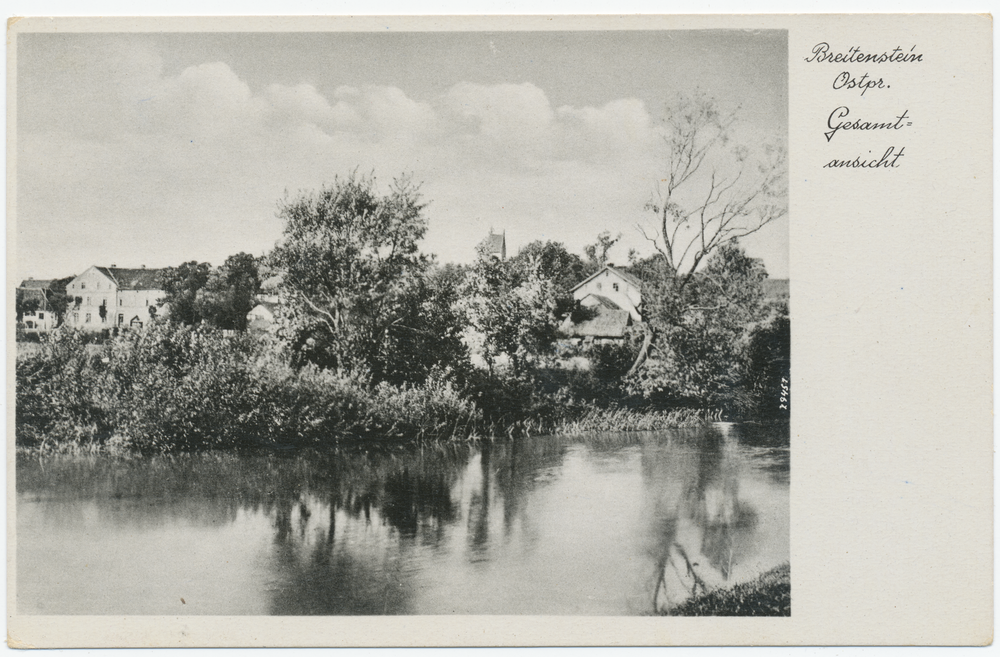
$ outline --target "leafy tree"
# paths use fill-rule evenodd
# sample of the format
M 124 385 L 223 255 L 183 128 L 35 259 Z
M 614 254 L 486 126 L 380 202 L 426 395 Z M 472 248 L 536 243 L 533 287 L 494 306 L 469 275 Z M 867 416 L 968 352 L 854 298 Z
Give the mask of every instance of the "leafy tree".
M 24 314 L 34 312 L 41 306 L 41 300 L 34 296 L 28 296 L 24 294 L 24 290 L 18 288 L 15 292 L 15 302 L 16 320 L 18 323 L 22 322 Z
M 418 187 L 406 176 L 395 179 L 384 195 L 378 188 L 375 177 L 352 174 L 314 192 L 304 192 L 281 203 L 279 213 L 285 224 L 283 239 L 271 255 L 271 265 L 283 272 L 282 292 L 285 302 L 283 331 L 297 363 L 309 363 L 372 376 L 373 381 L 404 377 L 405 363 L 416 358 L 426 359 L 428 353 L 416 354 L 410 350 L 426 346 L 413 336 L 433 334 L 428 318 L 415 310 L 426 302 L 434 305 L 433 290 L 423 278 L 431 262 L 419 252 L 417 242 L 424 236 L 427 227 Z
M 595 243 L 584 247 L 584 252 L 587 257 L 587 266 L 589 273 L 593 273 L 604 267 L 608 260 L 607 253 L 621 238 L 621 233 L 612 238 L 609 231 L 605 231 L 599 234 Z
M 47 306 L 56 318 L 56 325 L 61 325 L 64 320 L 66 312 L 73 298 L 66 294 L 67 285 L 73 280 L 74 276 L 70 276 L 64 278 L 56 279 L 51 283 L 48 295 Z
M 536 257 L 503 261 L 487 256 L 484 245 L 480 245 L 478 259 L 467 277 L 461 304 L 471 327 L 482 340 L 482 356 L 492 370 L 501 353 L 509 358 L 515 374 L 522 373 L 531 363 L 552 353 L 556 339 L 557 319 L 555 314 L 557 303 L 556 288 L 551 279 L 544 276 L 541 258 Z
M 786 306 L 782 305 L 767 323 L 759 325 L 750 332 L 747 347 L 744 352 L 740 368 L 740 384 L 737 408 L 743 415 L 757 418 L 788 419 L 790 406 L 788 393 L 784 394 L 790 381 L 790 324 Z
M 386 337 L 388 342 L 381 347 L 385 356 L 381 365 L 381 378 L 395 384 L 419 382 L 426 380 L 435 369 L 444 369 L 460 379 L 467 375 L 470 365 L 468 349 L 462 338 L 465 327 L 465 318 L 458 309 L 460 294 L 460 280 L 455 278 L 451 268 L 431 267 L 420 275 L 399 301 L 397 321 Z
M 589 267 L 578 255 L 568 252 L 562 243 L 538 240 L 530 243 L 521 249 L 511 261 L 513 267 L 522 271 L 528 271 L 537 264 L 537 275 L 551 281 L 556 299 L 556 316 L 560 318 L 573 311 L 574 303 L 571 290 L 595 270 Z
M 195 325 L 201 322 L 202 318 L 197 301 L 199 292 L 207 283 L 212 272 L 211 263 L 200 263 L 196 261 L 190 261 L 179 266 L 165 269 L 160 275 L 160 284 L 166 294 L 162 302 L 170 305 L 170 317 L 172 321 L 187 325 Z
M 261 280 L 256 257 L 242 252 L 227 258 L 224 264 L 212 272 L 203 288 L 196 292 L 196 312 L 205 321 L 218 328 L 233 330 L 246 330 L 246 315 L 256 304 L 256 298 L 260 290 Z
M 766 316 L 762 284 L 767 274 L 760 260 L 747 257 L 736 242 L 727 242 L 719 247 L 708 260 L 705 266 L 678 295 L 678 289 L 669 279 L 664 283 L 653 278 L 647 286 L 647 323 L 655 327 L 661 337 L 656 349 L 656 356 L 634 374 L 633 388 L 647 397 L 717 409 L 732 407 L 732 397 L 744 378 L 741 366 L 750 334 Z

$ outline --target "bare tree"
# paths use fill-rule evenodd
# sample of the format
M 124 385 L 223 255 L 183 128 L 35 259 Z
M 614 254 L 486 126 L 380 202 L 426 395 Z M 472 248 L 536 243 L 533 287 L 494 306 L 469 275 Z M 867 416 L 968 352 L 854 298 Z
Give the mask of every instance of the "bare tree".
M 657 216 L 653 226 L 636 226 L 662 258 L 665 280 L 658 281 L 664 301 L 661 318 L 668 325 L 683 326 L 686 312 L 708 309 L 685 305 L 684 300 L 693 298 L 685 292 L 702 263 L 724 245 L 757 232 L 787 214 L 787 182 L 786 155 L 784 146 L 764 143 L 754 149 L 735 143 L 734 134 L 738 126 L 740 108 L 725 114 L 713 99 L 700 95 L 681 98 L 668 110 L 664 140 L 666 148 L 665 172 L 646 208 Z M 626 376 L 633 374 L 644 362 L 656 335 L 653 323 L 645 322 L 646 336 L 637 358 Z
M 756 157 L 748 147 L 734 144 L 733 131 L 738 121 L 739 109 L 727 114 L 722 113 L 714 101 L 703 96 L 681 97 L 669 111 L 664 138 L 667 152 L 665 177 L 661 179 L 646 208 L 657 216 L 655 227 L 651 230 L 639 224 L 638 228 L 664 258 L 670 275 L 676 278 L 678 291 L 682 291 L 702 262 L 722 244 L 750 235 L 786 214 L 786 155 L 783 147 L 764 143 Z

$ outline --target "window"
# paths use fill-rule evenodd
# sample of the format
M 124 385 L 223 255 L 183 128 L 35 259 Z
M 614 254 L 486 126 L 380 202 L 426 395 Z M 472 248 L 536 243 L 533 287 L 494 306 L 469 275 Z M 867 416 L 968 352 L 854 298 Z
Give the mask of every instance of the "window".
M 145 301 L 145 305 L 148 306 L 149 306 L 149 301 L 148 297 Z
M 25 325 L 26 327 L 26 328 L 30 329 L 34 328 L 34 323 L 30 321 L 27 321 Z
M 618 283 L 613 283 L 613 290 L 617 292 L 618 290 L 619 292 L 619 287 Z
M 122 325 L 124 321 L 124 316 L 123 314 L 119 314 L 118 317 L 118 322 L 117 320 L 118 325 Z
M 119 301 L 119 306 L 122 306 L 123 304 L 124 299 L 122 298 L 120 298 Z
M 597 290 L 600 291 L 602 290 L 602 283 L 598 282 L 596 285 Z
M 85 283 L 81 283 L 81 289 L 86 289 L 86 285 Z
M 85 317 L 85 323 L 90 323 L 92 318 L 91 313 L 87 313 Z
M 88 295 L 88 297 L 86 297 L 86 304 L 89 305 L 91 304 L 91 299 Z
M 43 312 L 39 312 L 38 315 L 38 319 L 40 320 L 44 320 L 44 314 Z
M 74 323 L 79 323 L 79 318 L 80 320 L 79 313 L 74 311 L 73 316 Z

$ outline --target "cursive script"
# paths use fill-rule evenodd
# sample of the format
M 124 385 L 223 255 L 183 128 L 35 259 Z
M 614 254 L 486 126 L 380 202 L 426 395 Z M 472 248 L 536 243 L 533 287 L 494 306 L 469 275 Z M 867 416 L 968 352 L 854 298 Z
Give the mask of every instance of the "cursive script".
M 869 169 L 892 168 L 899 168 L 898 160 L 904 156 L 905 147 L 900 147 L 898 152 L 894 146 L 890 146 L 881 157 L 877 159 L 858 156 L 853 159 L 842 160 L 834 159 L 825 164 L 822 168 L 865 168 Z
M 863 53 L 858 46 L 853 46 L 846 52 L 832 52 L 830 45 L 826 42 L 820 42 L 813 47 L 811 56 L 805 58 L 805 62 L 832 63 L 869 63 L 873 64 L 922 62 L 922 53 L 914 53 L 916 46 L 911 46 L 909 53 L 897 45 L 891 52 L 873 53 Z
M 899 130 L 904 127 L 911 126 L 913 122 L 905 121 L 908 117 L 908 111 L 904 110 L 901 115 L 895 117 L 896 121 L 875 122 L 858 119 L 853 121 L 845 120 L 841 121 L 838 119 L 845 119 L 850 113 L 850 109 L 846 106 L 841 106 L 834 109 L 828 117 L 827 126 L 831 129 L 824 133 L 829 143 L 838 131 L 845 130 Z

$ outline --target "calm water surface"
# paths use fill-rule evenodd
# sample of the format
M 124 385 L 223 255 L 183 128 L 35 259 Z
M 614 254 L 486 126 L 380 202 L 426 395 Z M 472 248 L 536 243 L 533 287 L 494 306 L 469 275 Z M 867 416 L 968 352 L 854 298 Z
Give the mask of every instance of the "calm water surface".
M 788 433 L 721 424 L 713 430 L 590 435 L 574 438 L 548 436 L 474 448 L 452 447 L 379 454 L 351 454 L 246 456 L 216 453 L 135 459 L 85 458 L 19 459 L 17 467 L 17 608 L 24 614 L 295 614 L 540 614 L 635 615 L 664 608 L 689 596 L 694 575 L 711 587 L 747 580 L 789 559 Z

